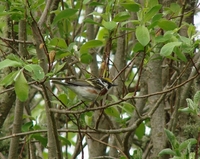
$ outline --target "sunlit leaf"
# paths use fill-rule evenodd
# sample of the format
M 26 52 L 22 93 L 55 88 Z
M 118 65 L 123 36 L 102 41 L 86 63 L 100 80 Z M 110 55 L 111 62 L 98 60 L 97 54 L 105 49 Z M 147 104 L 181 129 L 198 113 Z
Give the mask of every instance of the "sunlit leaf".
M 6 59 L 0 62 L 0 69 L 2 69 L 8 67 L 19 67 L 23 65 L 19 62 L 8 59 Z
M 115 16 L 113 20 L 117 22 L 121 22 L 127 20 L 129 17 L 130 19 L 130 14 L 127 12 L 121 12 Z
M 20 70 L 16 71 L 14 71 L 9 74 L 6 76 L 0 81 L 0 85 L 4 85 L 5 87 L 12 84 L 13 83 L 16 76 L 19 72 Z
M 181 143 L 180 144 L 179 150 L 181 151 L 187 148 L 189 144 L 190 145 L 193 145 L 197 143 L 197 140 L 193 138 L 189 139 L 188 139 L 184 141 Z
M 182 51 L 182 50 L 177 47 L 176 48 L 175 46 L 174 51 L 177 57 L 181 60 L 185 62 L 187 62 L 187 58 L 186 57 Z
M 88 18 L 84 19 L 85 24 L 86 23 L 95 24 L 99 26 L 102 26 L 101 23 L 99 23 L 90 18 Z
M 197 91 L 194 96 L 193 99 L 194 99 L 194 103 L 197 104 L 199 103 L 200 99 L 200 91 Z
M 178 110 L 181 112 L 188 113 L 192 113 L 194 111 L 192 110 L 188 107 L 184 108 L 179 108 Z
M 165 154 L 170 155 L 176 155 L 176 154 L 172 149 L 168 148 L 164 149 L 159 153 L 159 156 L 163 155 L 167 155 Z
M 140 8 L 140 5 L 136 3 L 121 3 L 122 6 L 129 11 L 134 12 L 138 12 Z
M 164 30 L 167 30 L 165 31 L 170 30 L 175 30 L 173 29 L 177 28 L 177 26 L 175 22 L 168 20 L 164 20 L 166 19 L 162 20 L 158 23 L 158 26 Z
M 56 65 L 54 67 L 54 73 L 57 73 L 63 69 L 66 64 L 66 62 L 61 63 L 63 64 L 56 63 Z
M 24 64 L 26 63 L 22 60 L 23 59 L 18 56 L 14 54 L 8 54 L 10 55 L 6 56 L 6 60 L 7 59 L 18 62 L 22 64 Z
M 163 56 L 170 56 L 172 53 L 174 49 L 174 47 L 180 46 L 182 43 L 180 42 L 172 42 L 165 44 L 161 49 L 160 54 Z
M 84 5 L 90 2 L 90 0 L 83 0 L 83 3 Z
M 167 129 L 165 129 L 165 133 L 167 137 L 167 138 L 170 142 L 174 149 L 175 147 L 176 149 L 176 145 L 177 141 L 175 136 L 172 132 Z
M 67 47 L 67 45 L 64 39 L 62 38 L 54 37 L 53 40 L 52 38 L 49 44 L 49 45 L 53 45 L 53 46 L 62 48 L 66 49 Z
M 102 25 L 107 29 L 111 31 L 112 30 L 116 28 L 117 27 L 117 23 L 113 21 L 106 22 L 104 21 Z
M 171 3 L 170 6 L 170 8 L 169 9 L 173 12 L 177 14 L 179 14 L 181 10 L 181 8 L 179 4 L 175 3 Z
M 108 38 L 108 32 L 109 34 L 108 30 L 103 27 L 103 28 L 100 29 L 98 33 L 97 38 L 99 40 L 104 40 L 107 36 Z
M 134 93 L 133 92 L 126 94 L 124 97 L 124 99 L 129 98 L 134 96 Z
M 62 11 L 59 13 L 57 14 L 59 15 L 56 15 L 54 20 L 53 23 L 55 24 L 59 21 L 63 19 L 65 19 L 70 17 L 74 15 L 75 15 L 78 10 L 69 8 L 66 8 L 66 9 Z
M 157 5 L 150 9 L 145 15 L 144 21 L 150 21 L 148 20 L 152 19 L 152 17 L 153 17 L 157 14 L 160 9 L 161 9 L 162 5 L 158 4 L 160 5 Z
M 195 35 L 196 31 L 196 29 L 194 25 L 190 24 L 187 31 L 188 37 L 190 38 Z
M 24 68 L 31 73 L 32 73 L 31 76 L 33 79 L 38 80 L 42 80 L 43 79 L 45 75 L 43 69 L 41 68 L 42 67 L 36 64 L 29 64 L 24 67 Z
M 138 26 L 136 29 L 136 37 L 139 42 L 144 46 L 146 46 L 150 41 L 150 35 L 148 29 L 144 26 Z
M 89 49 L 92 48 L 98 47 L 103 45 L 103 42 L 99 40 L 91 40 L 87 42 L 81 46 L 80 51 L 81 53 L 85 53 L 88 52 Z
M 126 102 L 123 102 L 123 106 L 121 108 L 128 114 L 132 115 L 134 110 L 134 106 L 130 103 Z

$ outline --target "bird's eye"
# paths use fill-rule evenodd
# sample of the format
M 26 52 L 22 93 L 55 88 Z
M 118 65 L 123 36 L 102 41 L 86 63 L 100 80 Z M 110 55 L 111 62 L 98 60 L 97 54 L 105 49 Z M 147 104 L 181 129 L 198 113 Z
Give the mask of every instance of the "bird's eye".
M 99 83 L 100 84 L 105 88 L 108 90 L 109 88 L 108 87 L 108 83 L 107 82 L 103 82 L 101 79 L 97 79 L 97 83 L 98 81 Z

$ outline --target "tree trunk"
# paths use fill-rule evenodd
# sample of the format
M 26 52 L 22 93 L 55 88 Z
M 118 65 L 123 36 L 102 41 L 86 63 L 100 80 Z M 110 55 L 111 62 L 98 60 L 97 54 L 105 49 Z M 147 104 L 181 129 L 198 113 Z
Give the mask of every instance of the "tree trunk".
M 164 130 L 165 126 L 165 117 L 164 104 L 162 101 L 159 106 L 152 116 L 151 121 L 151 139 L 153 146 L 151 157 L 151 159 L 159 158 L 158 157 L 158 153 L 164 148 L 165 148 L 166 143 L 166 139 Z M 162 70 L 161 66 L 162 64 L 162 60 L 160 59 L 159 58 L 160 55 L 156 54 L 154 54 L 149 62 L 147 67 L 148 71 L 148 77 L 147 81 L 148 87 L 148 92 L 149 94 L 162 91 Z M 148 100 L 150 107 L 153 107 L 159 98 L 160 96 L 158 95 L 156 96 L 152 96 L 148 98 Z

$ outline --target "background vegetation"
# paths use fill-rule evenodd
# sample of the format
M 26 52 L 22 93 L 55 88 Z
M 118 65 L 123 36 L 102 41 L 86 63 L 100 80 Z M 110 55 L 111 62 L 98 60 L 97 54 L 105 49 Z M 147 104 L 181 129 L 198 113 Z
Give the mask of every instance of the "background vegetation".
M 179 159 L 198 158 L 200 137 L 199 128 L 199 102 L 200 98 L 199 87 L 199 74 L 200 62 L 198 33 L 193 23 L 194 16 L 198 8 L 198 3 L 194 0 L 162 0 L 140 1 L 126 0 L 65 0 L 0 0 L 0 7 L 0 51 L 1 55 L 0 62 L 0 86 L 0 158 L 5 159 L 28 158 L 32 159 L 41 158 L 60 159 L 65 158 L 88 158 L 132 158 L 136 159 L 173 158 Z M 87 79 L 93 77 L 109 77 L 117 85 L 100 101 L 94 105 L 90 102 L 82 103 L 74 93 L 68 89 L 51 83 L 52 79 L 68 80 L 72 78 L 80 79 Z

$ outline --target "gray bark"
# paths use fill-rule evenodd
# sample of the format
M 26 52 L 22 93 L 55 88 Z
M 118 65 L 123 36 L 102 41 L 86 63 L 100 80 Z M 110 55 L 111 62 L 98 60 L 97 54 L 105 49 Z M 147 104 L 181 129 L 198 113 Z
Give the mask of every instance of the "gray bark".
M 157 109 L 152 116 L 151 121 L 151 138 L 153 146 L 151 157 L 153 159 L 158 158 L 158 153 L 164 148 L 165 148 L 166 143 L 166 139 L 164 131 L 165 125 L 165 117 L 164 104 L 162 101 Z M 162 91 L 162 70 L 161 66 L 162 64 L 162 60 L 157 58 L 161 55 L 155 54 L 154 54 L 148 64 L 148 68 L 147 66 L 148 72 L 148 82 L 147 80 L 148 88 L 148 92 L 149 94 L 157 92 Z M 153 107 L 159 98 L 161 96 L 157 95 L 156 96 L 152 96 L 148 98 L 148 100 L 150 107 Z

